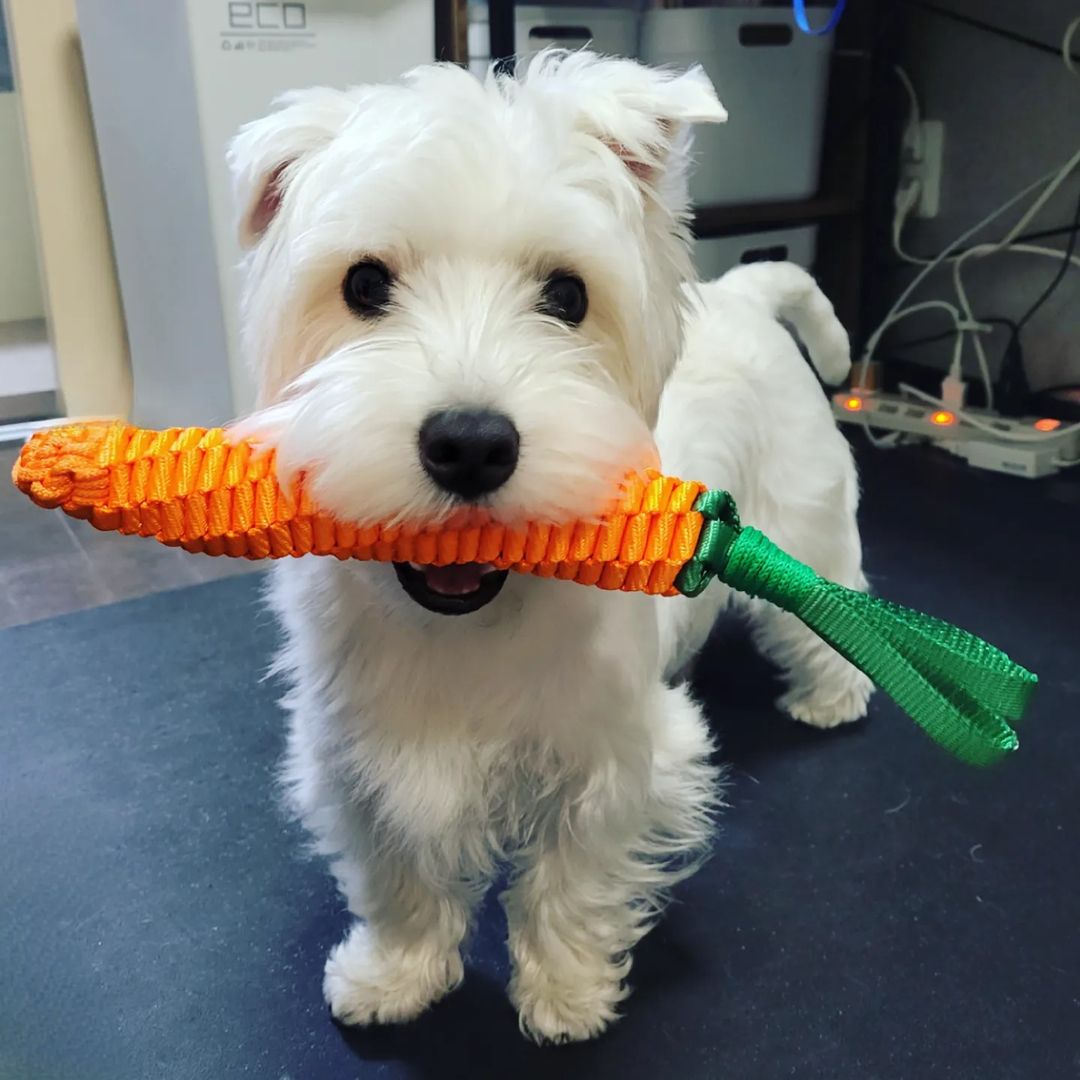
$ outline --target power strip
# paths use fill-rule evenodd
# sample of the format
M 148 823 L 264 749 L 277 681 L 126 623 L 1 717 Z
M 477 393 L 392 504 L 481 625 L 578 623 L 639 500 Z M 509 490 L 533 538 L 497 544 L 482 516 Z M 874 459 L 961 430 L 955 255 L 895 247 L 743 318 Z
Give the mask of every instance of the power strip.
M 1030 478 L 1052 475 L 1064 468 L 1080 464 L 1080 429 L 1055 438 L 1052 433 L 1063 425 L 1060 421 L 1049 418 L 1010 419 L 968 410 L 999 432 L 999 437 L 969 423 L 950 410 L 926 405 L 892 394 L 848 391 L 832 395 L 832 409 L 839 422 L 897 432 L 937 442 L 975 467 Z M 1021 433 L 1034 436 L 1041 432 L 1047 437 L 1018 440 L 1007 437 Z

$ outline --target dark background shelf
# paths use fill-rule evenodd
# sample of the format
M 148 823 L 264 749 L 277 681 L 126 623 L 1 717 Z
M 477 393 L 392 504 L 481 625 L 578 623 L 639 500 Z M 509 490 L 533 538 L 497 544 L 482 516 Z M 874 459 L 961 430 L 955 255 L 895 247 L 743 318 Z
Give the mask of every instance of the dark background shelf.
M 740 234 L 750 230 L 776 228 L 794 225 L 816 224 L 828 219 L 858 216 L 862 210 L 861 201 L 848 195 L 819 196 L 807 199 L 789 201 L 700 207 L 695 212 L 692 226 L 695 237 L 703 238 Z

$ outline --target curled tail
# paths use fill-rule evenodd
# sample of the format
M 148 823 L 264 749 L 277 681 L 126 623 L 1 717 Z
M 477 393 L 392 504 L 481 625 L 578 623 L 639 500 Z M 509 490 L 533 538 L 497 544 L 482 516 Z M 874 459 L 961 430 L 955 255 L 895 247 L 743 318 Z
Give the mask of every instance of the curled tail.
M 795 264 L 784 262 L 761 262 L 739 266 L 729 271 L 716 283 L 726 291 L 736 293 L 766 308 L 770 315 L 790 324 L 808 351 L 812 362 L 820 377 L 829 384 L 840 384 L 848 374 L 851 366 L 849 339 L 830 302 L 811 275 Z

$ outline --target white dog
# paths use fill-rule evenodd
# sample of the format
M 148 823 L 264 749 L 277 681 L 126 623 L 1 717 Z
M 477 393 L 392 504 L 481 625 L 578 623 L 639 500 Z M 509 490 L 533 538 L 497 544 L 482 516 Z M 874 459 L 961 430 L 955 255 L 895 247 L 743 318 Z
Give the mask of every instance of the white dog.
M 628 468 L 653 465 L 733 491 L 745 518 L 832 579 L 862 588 L 854 468 L 815 379 L 777 315 L 795 324 L 823 376 L 838 380 L 849 368 L 846 336 L 810 277 L 792 266 L 749 266 L 690 294 L 685 176 L 688 125 L 726 117 L 700 69 L 678 77 L 627 61 L 547 52 L 518 76 L 479 81 L 454 66 L 424 66 L 394 85 L 292 93 L 280 111 L 243 129 L 231 149 L 249 254 L 244 326 L 265 406 L 247 428 L 276 442 L 282 469 L 307 470 L 319 502 L 344 520 L 440 522 L 479 503 L 498 521 L 587 519 L 606 507 Z M 505 573 L 477 564 L 445 568 L 307 559 L 276 567 L 271 596 L 287 637 L 278 665 L 291 682 L 287 778 L 295 806 L 331 863 L 356 924 L 326 962 L 324 991 L 336 1018 L 351 1024 L 408 1021 L 462 981 L 461 949 L 475 905 L 501 863 L 514 867 L 505 901 L 514 971 L 510 988 L 523 1030 L 538 1040 L 585 1039 L 605 1029 L 625 996 L 631 949 L 657 915 L 668 889 L 704 855 L 718 794 L 708 730 L 697 703 L 669 681 L 687 665 L 730 595 L 718 584 L 699 600 L 651 599 Z M 784 668 L 790 687 L 780 705 L 796 718 L 825 727 L 863 716 L 870 683 L 789 615 L 755 610 L 759 645 Z

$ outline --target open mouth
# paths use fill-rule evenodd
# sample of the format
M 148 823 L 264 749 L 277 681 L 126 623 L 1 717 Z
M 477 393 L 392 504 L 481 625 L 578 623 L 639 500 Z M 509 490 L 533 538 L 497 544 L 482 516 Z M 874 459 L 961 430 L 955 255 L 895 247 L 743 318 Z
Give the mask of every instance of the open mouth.
M 498 571 L 488 564 L 472 563 L 457 564 L 441 567 L 395 562 L 394 566 L 398 579 L 406 593 L 416 602 L 429 611 L 446 615 L 461 615 L 476 611 L 490 603 L 499 593 L 508 575 L 508 570 Z

